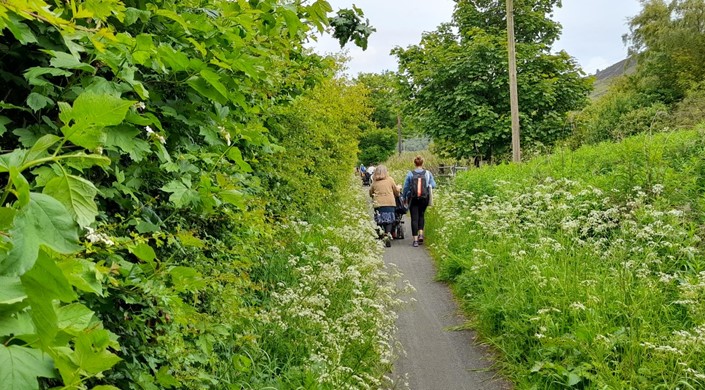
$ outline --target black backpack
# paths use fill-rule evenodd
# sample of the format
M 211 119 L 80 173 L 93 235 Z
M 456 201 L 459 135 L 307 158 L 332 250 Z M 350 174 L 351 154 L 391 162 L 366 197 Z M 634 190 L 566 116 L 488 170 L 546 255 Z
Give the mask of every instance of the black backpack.
M 429 196 L 429 189 L 427 179 L 427 175 L 425 170 L 420 172 L 412 171 L 411 186 L 411 199 L 427 199 Z

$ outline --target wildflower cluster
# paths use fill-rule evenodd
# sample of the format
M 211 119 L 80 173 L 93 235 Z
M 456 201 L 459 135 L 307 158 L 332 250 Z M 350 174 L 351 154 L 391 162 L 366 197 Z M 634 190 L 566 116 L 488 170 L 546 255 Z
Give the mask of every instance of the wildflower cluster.
M 396 297 L 395 271 L 388 269 L 382 260 L 383 248 L 375 238 L 374 229 L 367 212 L 365 200 L 361 193 L 344 201 L 341 208 L 322 214 L 317 224 L 299 221 L 289 223 L 282 227 L 280 236 L 286 247 L 296 249 L 284 257 L 278 269 L 271 271 L 281 274 L 275 290 L 269 292 L 267 310 L 258 313 L 257 319 L 264 328 L 260 347 L 273 359 L 287 360 L 291 363 L 285 376 L 297 373 L 316 379 L 314 387 L 344 389 L 382 388 L 390 384 L 384 374 L 389 371 L 395 354 L 394 334 L 396 317 L 395 308 L 400 302 Z M 351 185 L 360 187 L 356 179 Z M 296 383 L 290 377 L 287 383 Z M 350 193 L 358 193 L 351 188 Z
M 537 182 L 514 183 L 494 181 L 494 193 L 478 195 L 459 185 L 434 193 L 437 199 L 428 223 L 442 238 L 432 249 L 438 259 L 441 276 L 456 282 L 467 306 L 475 312 L 480 329 L 512 357 L 519 373 L 547 386 L 572 386 L 578 383 L 594 388 L 649 387 L 657 383 L 702 386 L 705 370 L 701 363 L 705 358 L 704 328 L 705 318 L 705 276 L 700 239 L 689 223 L 685 212 L 662 198 L 665 186 L 657 183 L 649 188 L 634 187 L 626 194 L 585 184 L 575 180 L 545 178 Z M 665 370 L 670 374 L 664 379 L 658 375 Z

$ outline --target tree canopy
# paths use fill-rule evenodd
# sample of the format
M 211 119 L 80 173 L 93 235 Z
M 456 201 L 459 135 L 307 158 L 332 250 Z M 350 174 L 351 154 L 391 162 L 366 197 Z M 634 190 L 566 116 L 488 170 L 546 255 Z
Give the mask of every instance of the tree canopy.
M 408 84 L 411 103 L 419 116 L 421 128 L 434 138 L 437 147 L 443 153 L 457 158 L 500 153 L 508 149 L 511 136 L 505 4 L 501 2 L 486 0 L 458 0 L 452 22 L 441 25 L 434 31 L 424 34 L 420 43 L 406 48 L 396 48 L 392 51 L 398 58 L 401 72 Z M 570 133 L 566 119 L 567 112 L 584 107 L 591 84 L 573 59 L 565 52 L 550 54 L 551 45 L 559 35 L 561 25 L 550 19 L 551 10 L 561 3 L 557 0 L 521 1 L 515 5 L 519 102 L 523 144 L 552 143 Z

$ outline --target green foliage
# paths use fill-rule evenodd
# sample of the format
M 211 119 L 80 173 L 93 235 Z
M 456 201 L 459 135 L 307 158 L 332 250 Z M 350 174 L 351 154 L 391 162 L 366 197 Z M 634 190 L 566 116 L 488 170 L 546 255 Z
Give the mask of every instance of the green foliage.
M 352 9 L 340 9 L 335 16 L 330 19 L 330 24 L 334 31 L 332 35 L 339 40 L 340 48 L 344 47 L 347 42 L 353 42 L 363 50 L 367 49 L 369 36 L 377 30 L 369 24 L 369 20 L 362 21 L 364 14 L 361 9 L 353 5 Z
M 391 129 L 376 129 L 364 132 L 360 138 L 359 146 L 360 150 L 359 161 L 366 165 L 370 165 L 379 164 L 395 153 L 397 147 L 398 137 L 397 132 Z
M 702 157 L 705 147 L 702 130 L 633 136 L 619 143 L 604 143 L 536 158 L 525 164 L 492 166 L 460 174 L 451 190 L 434 192 L 438 197 L 427 221 L 429 236 L 441 278 L 452 281 L 465 307 L 472 312 L 480 334 L 502 351 L 508 369 L 520 388 L 560 389 L 570 387 L 589 389 L 611 388 L 702 387 L 704 350 L 699 338 L 705 316 L 702 303 L 703 289 L 702 225 L 705 195 Z
M 322 0 L 284 4 L 275 0 L 251 1 L 74 1 L 67 3 L 38 1 L 0 2 L 0 52 L 0 83 L 5 87 L 0 108 L 0 182 L 0 281 L 0 382 L 15 389 L 57 388 L 86 389 L 224 388 L 245 386 L 253 376 L 268 382 L 287 369 L 284 357 L 269 371 L 255 371 L 245 351 L 257 350 L 267 335 L 256 333 L 255 316 L 270 309 L 260 296 L 279 281 L 251 280 L 250 273 L 273 252 L 285 257 L 290 249 L 273 242 L 282 220 L 311 214 L 345 188 L 355 158 L 359 128 L 366 126 L 367 111 L 356 94 L 358 89 L 332 77 L 334 62 L 312 54 L 302 46 L 312 32 L 325 30 L 330 5 Z M 360 374 L 380 375 L 379 353 L 370 356 Z M 310 188 L 319 199 L 311 204 L 305 195 L 282 199 L 285 194 L 304 194 Z M 295 167 L 287 166 L 286 153 L 300 154 Z M 296 182 L 277 180 L 301 169 Z M 349 375 L 337 383 L 353 383 Z M 370 289 L 367 296 L 383 299 Z
M 503 153 L 510 145 L 510 121 L 505 8 L 503 3 L 486 1 L 473 2 L 459 1 L 451 24 L 443 24 L 435 31 L 425 34 L 419 44 L 405 49 L 397 48 L 392 52 L 398 57 L 402 74 L 408 81 L 414 109 L 418 114 L 421 128 L 433 138 L 439 151 L 456 158 Z M 519 98 L 523 143 L 528 146 L 535 143 L 552 144 L 570 133 L 566 118 L 567 112 L 584 107 L 590 87 L 590 80 L 583 77 L 575 61 L 566 53 L 550 54 L 550 48 L 561 26 L 547 17 L 558 2 L 554 0 L 542 0 L 516 4 L 516 22 Z
M 349 85 L 343 80 L 330 80 L 294 101 L 291 105 L 282 108 L 270 121 L 272 125 L 272 135 L 283 149 L 267 158 L 260 176 L 267 187 L 272 188 L 272 210 L 289 215 L 301 212 L 306 215 L 319 209 L 322 205 L 330 203 L 341 189 L 348 186 L 347 178 L 356 160 L 355 153 L 361 128 L 370 126 L 368 117 L 370 110 L 365 104 L 364 89 L 358 85 Z
M 570 145 L 578 146 L 584 144 L 593 144 L 610 140 L 620 140 L 627 136 L 648 131 L 660 131 L 668 115 L 668 108 L 663 103 L 657 102 L 645 95 L 626 88 L 615 86 L 597 100 L 574 117 L 574 130 L 569 140 Z
M 686 128 L 699 123 L 704 119 L 700 92 L 705 70 L 704 66 L 705 34 L 702 30 L 701 17 L 705 9 L 701 1 L 680 0 L 664 1 L 642 1 L 642 11 L 630 20 L 631 33 L 625 37 L 630 45 L 630 52 L 637 61 L 636 73 L 622 77 L 608 92 L 577 116 L 572 144 L 592 143 L 607 140 L 617 140 L 626 135 L 649 131 L 658 131 L 675 127 Z
M 640 91 L 657 96 L 658 100 L 666 104 L 670 104 L 680 100 L 684 97 L 687 90 L 703 80 L 705 69 L 705 33 L 702 27 L 702 17 L 705 7 L 702 1 L 694 0 L 651 0 L 642 2 L 642 12 L 630 20 L 630 33 L 627 38 L 630 45 L 630 51 L 638 57 L 639 63 L 635 77 Z

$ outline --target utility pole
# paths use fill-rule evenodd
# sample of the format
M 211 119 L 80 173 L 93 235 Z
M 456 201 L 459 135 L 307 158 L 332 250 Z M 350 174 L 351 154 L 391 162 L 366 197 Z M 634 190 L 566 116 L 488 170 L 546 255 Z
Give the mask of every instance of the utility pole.
M 506 0 L 507 18 L 508 47 L 509 63 L 510 104 L 511 108 L 512 140 L 512 150 L 513 162 L 521 162 L 520 135 L 518 97 L 517 84 L 516 55 L 514 25 L 514 21 L 513 0 Z
M 403 146 L 402 135 L 402 130 L 400 116 L 401 115 L 397 114 L 397 118 L 398 138 L 398 154 L 401 155 L 402 153 Z

